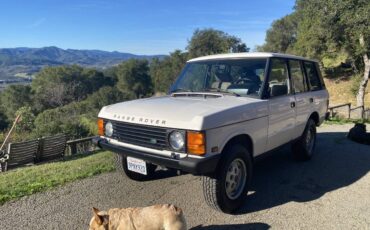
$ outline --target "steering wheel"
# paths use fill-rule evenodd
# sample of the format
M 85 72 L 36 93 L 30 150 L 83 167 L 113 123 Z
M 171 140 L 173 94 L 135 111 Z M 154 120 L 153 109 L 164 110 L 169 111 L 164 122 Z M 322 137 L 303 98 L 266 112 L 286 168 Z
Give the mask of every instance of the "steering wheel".
M 246 83 L 254 83 L 254 81 L 248 78 L 240 78 L 236 80 L 235 83 L 236 84 L 240 84 L 241 82 Z

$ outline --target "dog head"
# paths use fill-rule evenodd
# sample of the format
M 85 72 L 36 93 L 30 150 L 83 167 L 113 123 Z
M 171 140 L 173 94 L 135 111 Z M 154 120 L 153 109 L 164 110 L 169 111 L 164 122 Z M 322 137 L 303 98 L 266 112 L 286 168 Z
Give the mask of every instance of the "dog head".
M 366 125 L 362 123 L 355 123 L 355 126 L 354 127 L 362 131 L 366 132 Z
M 99 211 L 97 208 L 93 207 L 93 211 L 94 215 L 91 220 L 89 230 L 108 230 L 109 220 L 109 216 L 107 212 L 105 211 Z

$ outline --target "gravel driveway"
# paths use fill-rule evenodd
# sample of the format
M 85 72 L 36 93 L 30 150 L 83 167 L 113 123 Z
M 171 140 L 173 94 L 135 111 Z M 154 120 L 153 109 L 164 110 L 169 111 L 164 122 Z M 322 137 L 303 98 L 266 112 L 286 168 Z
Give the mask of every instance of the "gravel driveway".
M 156 180 L 147 182 L 135 182 L 125 179 L 117 173 L 108 173 L 65 185 L 50 191 L 29 196 L 13 202 L 9 202 L 0 207 L 0 229 L 87 229 L 92 213 L 91 209 L 93 206 L 103 210 L 114 207 L 145 206 L 160 203 L 174 203 L 184 210 L 189 228 L 196 229 L 312 229 L 370 229 L 370 146 L 357 144 L 347 140 L 345 136 L 351 125 L 323 125 L 319 130 L 316 154 L 310 162 L 297 162 L 292 159 L 289 148 L 285 148 L 257 163 L 254 172 L 254 181 L 246 203 L 237 215 L 228 215 L 216 212 L 208 208 L 203 200 L 200 178 L 190 175 L 177 176 L 168 172 L 161 172 Z

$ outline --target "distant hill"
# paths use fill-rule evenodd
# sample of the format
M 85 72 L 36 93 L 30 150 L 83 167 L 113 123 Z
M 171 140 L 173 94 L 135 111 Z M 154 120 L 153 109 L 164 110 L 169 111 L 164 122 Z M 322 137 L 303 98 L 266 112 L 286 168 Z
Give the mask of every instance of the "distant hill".
M 0 49 L 0 79 L 16 77 L 27 77 L 37 72 L 42 68 L 46 66 L 52 66 L 76 64 L 87 67 L 92 67 L 101 69 L 115 65 L 132 58 L 145 59 L 151 59 L 155 57 L 162 58 L 166 55 L 137 55 L 129 53 L 112 52 L 97 50 L 87 50 L 63 49 L 56 47 L 30 48 L 22 47 L 20 48 L 4 48 Z

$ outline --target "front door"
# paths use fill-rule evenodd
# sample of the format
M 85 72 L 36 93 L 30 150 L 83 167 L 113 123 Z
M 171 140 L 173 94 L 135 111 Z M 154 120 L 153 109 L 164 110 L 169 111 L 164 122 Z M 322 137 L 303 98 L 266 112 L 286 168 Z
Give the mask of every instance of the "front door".
M 268 150 L 273 149 L 292 140 L 295 124 L 295 118 L 296 114 L 295 107 L 295 98 L 293 93 L 292 95 L 291 84 L 289 78 L 287 62 L 285 59 L 275 58 L 270 59 L 270 71 L 268 77 L 269 112 L 268 137 Z

